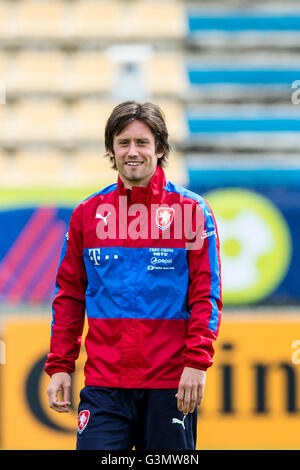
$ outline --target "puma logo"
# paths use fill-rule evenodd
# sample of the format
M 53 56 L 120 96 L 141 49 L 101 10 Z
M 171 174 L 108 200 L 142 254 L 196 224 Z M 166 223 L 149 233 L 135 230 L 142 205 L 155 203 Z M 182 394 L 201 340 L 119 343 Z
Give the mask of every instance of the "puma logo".
M 186 415 L 184 416 L 182 421 L 176 418 L 173 418 L 172 420 L 172 424 L 181 424 L 184 430 L 185 430 L 185 426 L 184 421 L 186 417 Z
M 107 217 L 112 213 L 108 212 L 109 213 L 105 216 L 102 215 L 97 213 L 95 217 L 96 218 L 100 219 L 104 221 L 105 225 L 108 225 L 107 221 Z

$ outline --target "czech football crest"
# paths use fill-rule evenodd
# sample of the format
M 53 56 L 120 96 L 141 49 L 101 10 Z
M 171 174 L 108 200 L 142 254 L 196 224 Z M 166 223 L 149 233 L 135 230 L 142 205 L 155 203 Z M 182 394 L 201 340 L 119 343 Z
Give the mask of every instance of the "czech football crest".
M 79 413 L 78 418 L 78 432 L 81 434 L 86 427 L 87 425 L 89 420 L 90 414 L 89 410 L 83 410 Z
M 175 211 L 173 208 L 165 207 L 161 207 L 157 209 L 156 214 L 156 223 L 158 227 L 162 230 L 164 230 L 170 226 L 173 220 Z

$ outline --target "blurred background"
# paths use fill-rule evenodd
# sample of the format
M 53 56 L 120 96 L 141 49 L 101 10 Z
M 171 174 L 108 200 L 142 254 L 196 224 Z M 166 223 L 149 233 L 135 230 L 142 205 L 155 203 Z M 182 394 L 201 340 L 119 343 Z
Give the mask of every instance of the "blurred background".
M 84 347 L 73 380 L 71 413 L 60 415 L 48 409 L 46 391 L 49 381 L 42 368 L 49 348 L 52 297 L 59 255 L 73 207 L 85 197 L 115 181 L 116 175 L 104 156 L 103 133 L 106 120 L 113 106 L 124 100 L 152 101 L 160 105 L 165 113 L 173 149 L 166 172 L 169 179 L 202 195 L 212 206 L 219 228 L 222 261 L 224 310 L 219 340 L 216 344 L 215 365 L 208 371 L 204 401 L 199 414 L 197 449 L 300 449 L 300 291 L 299 286 L 300 240 L 300 4 L 295 0 L 0 0 L 0 449 L 73 449 L 75 445 L 76 413 L 80 389 L 83 385 Z

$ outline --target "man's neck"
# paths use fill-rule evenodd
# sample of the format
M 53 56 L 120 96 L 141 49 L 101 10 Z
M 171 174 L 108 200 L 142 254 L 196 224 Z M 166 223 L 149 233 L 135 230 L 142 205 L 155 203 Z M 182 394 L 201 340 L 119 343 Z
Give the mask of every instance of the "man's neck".
M 130 181 L 124 178 L 120 175 L 119 175 L 122 182 L 123 182 L 124 188 L 132 190 L 132 187 L 148 187 L 151 179 L 153 175 L 152 175 L 146 180 L 136 180 Z

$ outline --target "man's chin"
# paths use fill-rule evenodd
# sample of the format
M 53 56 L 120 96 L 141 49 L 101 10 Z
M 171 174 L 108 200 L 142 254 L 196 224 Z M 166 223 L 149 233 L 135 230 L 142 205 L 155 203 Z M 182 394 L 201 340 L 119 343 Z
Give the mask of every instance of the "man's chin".
M 124 175 L 127 180 L 132 182 L 134 181 L 138 182 L 143 180 L 145 177 L 145 175 L 142 175 L 139 171 L 135 171 L 136 170 L 132 171 L 126 172 L 125 173 Z

